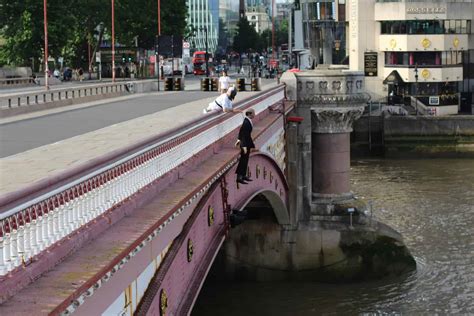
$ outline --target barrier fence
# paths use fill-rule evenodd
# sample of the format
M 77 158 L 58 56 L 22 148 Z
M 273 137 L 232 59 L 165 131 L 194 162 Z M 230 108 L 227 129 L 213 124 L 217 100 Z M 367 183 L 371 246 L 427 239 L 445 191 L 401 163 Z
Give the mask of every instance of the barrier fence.
M 71 88 L 62 88 L 46 91 L 47 90 L 39 91 L 34 91 L 26 93 L 14 93 L 0 96 L 0 109 L 27 106 L 32 106 L 40 104 L 45 104 L 58 101 L 72 99 L 76 99 L 89 96 L 100 95 L 114 94 L 128 91 L 127 82 L 119 82 L 117 83 L 111 83 L 83 86 Z

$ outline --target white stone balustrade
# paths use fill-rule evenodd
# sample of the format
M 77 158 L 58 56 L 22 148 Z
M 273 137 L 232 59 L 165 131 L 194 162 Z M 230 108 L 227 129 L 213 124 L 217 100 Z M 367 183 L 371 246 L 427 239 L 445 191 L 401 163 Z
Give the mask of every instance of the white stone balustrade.
M 241 115 L 234 115 L 219 124 L 214 117 L 199 122 L 195 127 L 149 147 L 120 160 L 107 167 L 96 171 L 68 185 L 0 214 L 0 276 L 7 274 L 24 263 L 29 262 L 31 258 L 123 201 L 129 198 L 143 188 L 225 136 L 241 125 L 243 119 Z M 265 97 L 252 106 L 257 114 L 284 98 L 283 87 L 268 92 Z M 197 133 L 195 131 L 201 128 L 205 129 Z

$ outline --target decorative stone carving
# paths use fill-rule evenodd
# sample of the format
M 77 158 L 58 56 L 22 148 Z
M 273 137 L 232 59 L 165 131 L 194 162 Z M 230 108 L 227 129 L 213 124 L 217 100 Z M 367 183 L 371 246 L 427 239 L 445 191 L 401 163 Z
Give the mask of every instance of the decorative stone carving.
M 320 81 L 319 84 L 319 88 L 321 92 L 325 92 L 327 91 L 328 83 L 327 81 Z
M 309 104 L 312 106 L 334 107 L 345 106 L 355 106 L 364 105 L 370 100 L 370 96 L 366 93 L 340 94 L 311 94 L 310 93 L 301 96 L 298 100 L 302 104 Z
M 306 90 L 309 91 L 313 91 L 314 89 L 314 81 L 307 81 L 306 84 Z
M 348 93 L 352 92 L 353 86 L 353 82 L 352 80 L 348 80 L 346 83 L 346 92 Z
M 332 89 L 335 91 L 339 91 L 341 88 L 341 82 L 339 81 L 333 81 L 332 84 Z
M 364 109 L 363 105 L 358 107 L 336 108 L 313 108 L 311 111 L 312 131 L 318 133 L 348 133 L 352 131 L 352 126 L 353 122 L 360 118 Z

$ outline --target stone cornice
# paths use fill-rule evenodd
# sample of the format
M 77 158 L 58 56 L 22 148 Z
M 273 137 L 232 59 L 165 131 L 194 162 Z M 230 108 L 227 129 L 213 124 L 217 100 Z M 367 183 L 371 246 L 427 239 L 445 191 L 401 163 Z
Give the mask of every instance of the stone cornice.
M 337 107 L 332 108 L 324 107 L 312 107 L 311 112 L 312 128 L 312 132 L 317 133 L 347 133 L 352 131 L 352 126 L 353 122 L 357 120 L 362 114 L 364 110 L 364 106 L 352 106 L 350 107 Z

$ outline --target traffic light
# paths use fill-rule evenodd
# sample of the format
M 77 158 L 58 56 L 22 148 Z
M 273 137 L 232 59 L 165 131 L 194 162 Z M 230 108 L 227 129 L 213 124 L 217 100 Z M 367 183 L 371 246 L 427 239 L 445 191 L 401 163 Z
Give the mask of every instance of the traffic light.
M 125 63 L 126 59 L 126 58 L 125 54 L 122 54 L 122 62 Z
M 174 86 L 174 90 L 176 91 L 180 91 L 181 89 L 181 78 L 177 77 L 176 79 L 175 77 Z
M 212 78 L 211 81 L 211 91 L 218 91 L 218 79 L 216 78 Z
M 130 54 L 128 54 L 128 62 L 132 62 L 132 55 Z
M 243 78 L 238 78 L 236 82 L 237 84 L 237 89 L 240 93 L 240 91 L 245 91 L 245 79 Z
M 253 78 L 251 82 L 251 91 L 260 91 L 260 78 Z
M 165 80 L 165 91 L 173 91 L 173 78 L 171 77 L 167 77 Z
M 209 91 L 209 78 L 202 78 L 201 81 L 201 91 Z

